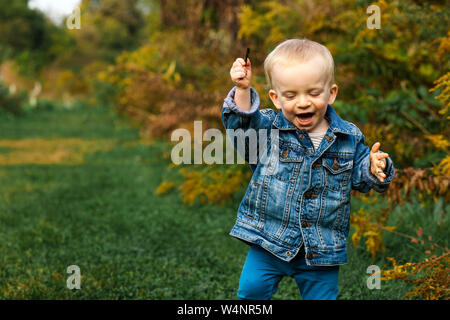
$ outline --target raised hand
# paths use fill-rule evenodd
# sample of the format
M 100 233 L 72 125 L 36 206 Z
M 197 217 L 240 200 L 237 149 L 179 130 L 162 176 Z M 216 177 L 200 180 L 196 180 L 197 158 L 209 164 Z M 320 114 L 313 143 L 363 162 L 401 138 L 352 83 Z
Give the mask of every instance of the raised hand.
M 383 182 L 386 177 L 384 170 L 386 166 L 386 162 L 385 158 L 387 158 L 390 156 L 388 154 L 381 151 L 379 151 L 381 144 L 380 142 L 376 142 L 372 147 L 370 153 L 370 170 L 372 174 L 376 176 L 379 180 L 379 181 Z
M 249 57 L 247 60 L 247 64 L 245 64 L 245 62 L 243 58 L 237 58 L 233 64 L 230 71 L 230 75 L 233 82 L 237 87 L 242 89 L 246 89 L 250 86 L 251 78 L 251 63 Z

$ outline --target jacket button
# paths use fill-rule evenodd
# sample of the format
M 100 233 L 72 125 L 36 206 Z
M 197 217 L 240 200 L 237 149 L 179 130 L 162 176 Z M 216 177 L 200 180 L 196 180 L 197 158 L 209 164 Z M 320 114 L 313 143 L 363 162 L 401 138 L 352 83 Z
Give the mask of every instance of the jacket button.
M 299 137 L 301 140 L 304 139 L 304 135 L 303 134 L 299 134 Z
M 334 162 L 332 167 L 335 171 L 336 170 L 340 167 L 339 166 L 337 162 L 336 158 L 334 158 Z
M 308 252 L 307 255 L 307 259 L 310 260 L 314 257 L 313 256 L 311 252 Z
M 290 256 L 291 254 L 290 250 L 289 252 L 288 250 L 286 253 L 287 256 Z
M 307 222 L 306 221 L 302 221 L 301 226 L 304 228 L 308 227 L 307 226 Z
M 282 153 L 282 158 L 286 158 L 287 157 L 289 152 L 289 148 L 287 146 L 286 150 Z
M 306 199 L 310 199 L 312 195 L 313 194 L 309 191 L 307 191 L 304 196 L 305 196 Z

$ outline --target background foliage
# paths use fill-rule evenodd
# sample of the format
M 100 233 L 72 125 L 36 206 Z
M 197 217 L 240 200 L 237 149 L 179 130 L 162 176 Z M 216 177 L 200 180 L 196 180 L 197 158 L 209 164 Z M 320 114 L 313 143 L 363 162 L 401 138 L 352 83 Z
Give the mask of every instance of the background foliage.
M 173 129 L 184 128 L 193 133 L 193 120 L 202 120 L 202 130 L 217 128 L 223 131 L 220 115 L 223 100 L 232 86 L 229 76 L 230 65 L 250 47 L 253 70 L 253 86 L 260 95 L 262 107 L 273 107 L 267 93 L 269 88 L 264 77 L 263 62 L 267 54 L 279 43 L 288 38 L 308 38 L 325 44 L 334 55 L 339 93 L 334 106 L 341 117 L 358 125 L 364 133 L 368 146 L 379 140 L 396 165 L 396 178 L 384 195 L 354 193 L 351 241 L 354 247 L 352 259 L 387 265 L 383 275 L 385 281 L 399 279 L 408 284 L 403 290 L 409 298 L 448 299 L 448 215 L 450 168 L 449 142 L 450 62 L 450 8 L 447 1 L 380 1 L 348 0 L 338 1 L 280 0 L 266 1 L 244 0 L 187 0 L 182 2 L 157 0 L 81 0 L 81 29 L 68 30 L 64 24 L 54 24 L 41 12 L 29 8 L 27 0 L 10 1 L 0 0 L 0 116 L 7 121 L 29 121 L 40 112 L 55 112 L 62 109 L 103 107 L 125 117 L 139 130 L 141 138 L 160 142 L 168 148 L 175 144 L 169 140 Z M 178 206 L 211 208 L 217 205 L 236 209 L 250 177 L 249 167 L 245 165 L 176 166 L 170 163 L 170 151 L 161 151 L 160 161 L 167 164 L 163 177 L 157 178 L 154 192 L 159 197 L 180 196 Z M 381 29 L 367 29 L 367 6 L 377 4 L 381 11 Z M 358 285 L 344 284 L 347 293 L 341 298 L 356 298 L 365 294 L 354 289 Z M 14 284 L 6 283 L 7 297 L 16 297 Z

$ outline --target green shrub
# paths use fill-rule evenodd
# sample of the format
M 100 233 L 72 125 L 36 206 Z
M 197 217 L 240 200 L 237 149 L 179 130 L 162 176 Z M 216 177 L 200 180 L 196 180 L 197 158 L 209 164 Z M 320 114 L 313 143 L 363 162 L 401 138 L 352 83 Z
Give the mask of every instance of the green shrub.
M 9 113 L 15 115 L 19 115 L 22 111 L 22 107 L 24 103 L 27 99 L 27 94 L 23 91 L 16 93 L 11 93 L 8 87 L 1 82 L 0 83 L 0 112 L 4 112 Z

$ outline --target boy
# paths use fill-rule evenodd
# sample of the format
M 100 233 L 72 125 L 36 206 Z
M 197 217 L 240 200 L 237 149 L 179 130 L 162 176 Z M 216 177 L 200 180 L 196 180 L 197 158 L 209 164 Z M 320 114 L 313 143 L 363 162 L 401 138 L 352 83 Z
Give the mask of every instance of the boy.
M 282 110 L 277 113 L 270 108 L 259 110 L 259 96 L 251 86 L 251 60 L 236 59 L 230 71 L 231 78 L 235 85 L 223 102 L 222 120 L 226 129 L 240 129 L 244 131 L 266 129 L 268 133 L 277 129 L 278 139 L 267 139 L 265 152 L 271 160 L 263 162 L 261 157 L 252 167 L 253 175 L 245 195 L 239 206 L 236 222 L 229 235 L 242 240 L 251 246 L 242 271 L 238 293 L 239 299 L 270 299 L 275 292 L 282 277 L 286 275 L 294 277 L 303 299 L 336 299 L 338 292 L 337 286 L 339 265 L 347 263 L 346 243 L 349 227 L 351 189 L 367 192 L 373 189 L 379 192 L 385 192 L 394 175 L 394 166 L 387 154 L 379 151 L 380 143 L 375 143 L 370 150 L 364 143 L 364 136 L 355 125 L 340 118 L 331 105 L 337 96 L 338 88 L 334 81 L 334 62 L 331 54 L 326 47 L 316 42 L 305 39 L 289 39 L 278 45 L 267 57 L 264 63 L 265 74 L 271 87 L 269 95 L 276 108 Z M 250 155 L 246 153 L 244 157 L 248 160 Z M 252 147 L 247 144 L 246 150 Z

